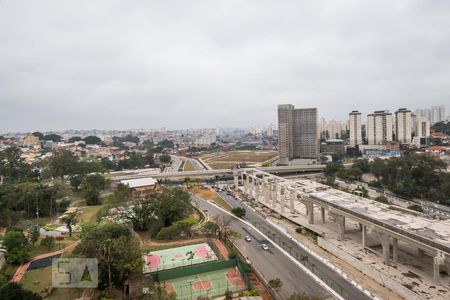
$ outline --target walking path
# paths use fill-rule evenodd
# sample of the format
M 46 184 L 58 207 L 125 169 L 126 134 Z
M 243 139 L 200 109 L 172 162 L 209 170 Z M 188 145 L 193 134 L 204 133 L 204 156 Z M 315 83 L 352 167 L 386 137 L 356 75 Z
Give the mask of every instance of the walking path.
M 80 242 L 81 241 L 77 241 L 64 248 L 60 250 L 49 253 L 47 253 L 40 255 L 36 256 L 27 262 L 23 264 L 18 268 L 11 281 L 11 282 L 18 283 L 20 282 L 31 263 L 35 261 L 43 259 L 48 257 L 55 256 L 59 254 L 63 254 L 63 253 L 72 251 Z

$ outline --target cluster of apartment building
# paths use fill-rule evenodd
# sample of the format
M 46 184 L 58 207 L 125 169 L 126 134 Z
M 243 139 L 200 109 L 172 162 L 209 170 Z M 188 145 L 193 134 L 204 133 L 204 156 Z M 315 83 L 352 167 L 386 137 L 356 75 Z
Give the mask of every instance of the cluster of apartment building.
M 431 125 L 438 122 L 446 121 L 444 106 L 434 106 L 431 110 L 417 110 L 415 114 L 411 110 L 404 108 L 400 108 L 393 114 L 386 110 L 375 111 L 367 115 L 365 130 L 366 137 L 368 145 L 385 145 L 392 142 L 396 142 L 402 145 L 413 145 L 419 147 L 427 144 L 426 139 L 431 136 L 430 129 Z M 355 110 L 349 113 L 348 127 L 350 132 L 349 141 L 350 146 L 363 145 L 363 136 L 362 126 L 361 113 Z M 430 112 L 430 114 L 423 114 L 424 111 Z
M 400 153 L 401 145 L 409 145 L 419 147 L 428 146 L 431 135 L 430 129 L 432 124 L 447 120 L 444 106 L 434 106 L 428 110 L 418 110 L 414 113 L 406 108 L 400 108 L 393 113 L 386 110 L 375 111 L 367 115 L 366 122 L 363 123 L 361 112 L 355 110 L 349 113 L 349 118 L 347 122 L 341 122 L 333 120 L 328 122 L 323 118 L 319 121 L 317 108 L 296 108 L 291 104 L 280 104 L 278 108 L 278 148 L 280 164 L 287 164 L 291 161 L 304 159 L 313 160 L 319 158 L 319 153 L 328 154 L 339 151 L 344 152 L 344 146 L 351 148 L 357 146 L 361 150 L 376 151 L 386 151 L 392 153 Z M 323 140 L 322 145 L 319 140 Z

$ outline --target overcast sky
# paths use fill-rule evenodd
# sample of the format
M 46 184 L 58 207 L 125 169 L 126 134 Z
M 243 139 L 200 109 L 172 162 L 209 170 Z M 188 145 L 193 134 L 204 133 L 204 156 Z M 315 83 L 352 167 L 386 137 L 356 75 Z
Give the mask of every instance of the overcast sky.
M 0 0 L 0 131 L 60 130 L 68 128 L 91 129 L 242 127 L 275 123 L 277 104 L 291 103 L 299 107 L 318 107 L 320 115 L 328 119 L 345 120 L 351 110 L 359 109 L 364 115 L 374 110 L 387 109 L 393 111 L 401 106 L 413 109 L 447 104 L 447 115 L 450 108 L 450 1 L 403 1 L 399 0 L 375 1 L 291 1 L 237 0 L 173 1 L 53 0 Z

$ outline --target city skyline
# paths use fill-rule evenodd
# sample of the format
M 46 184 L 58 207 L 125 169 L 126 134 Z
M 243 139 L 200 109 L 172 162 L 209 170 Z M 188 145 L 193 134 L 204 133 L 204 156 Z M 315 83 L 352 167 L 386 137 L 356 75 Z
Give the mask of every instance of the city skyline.
M 422 108 L 426 102 L 442 105 L 450 102 L 450 63 L 448 59 L 450 22 L 447 17 L 450 7 L 449 2 L 401 2 L 381 1 L 365 2 L 363 7 L 358 2 L 328 3 L 287 1 L 282 7 L 277 2 L 251 3 L 202 1 L 187 3 L 180 1 L 157 3 L 125 3 L 117 1 L 99 1 L 88 6 L 78 5 L 77 1 L 28 1 L 26 5 L 18 1 L 1 1 L 0 6 L 0 66 L 1 132 L 19 131 L 105 128 L 166 128 L 246 127 L 277 122 L 274 110 L 279 103 L 292 103 L 300 107 L 318 107 L 320 116 L 330 119 L 345 120 L 348 113 L 356 108 L 364 115 L 379 109 Z

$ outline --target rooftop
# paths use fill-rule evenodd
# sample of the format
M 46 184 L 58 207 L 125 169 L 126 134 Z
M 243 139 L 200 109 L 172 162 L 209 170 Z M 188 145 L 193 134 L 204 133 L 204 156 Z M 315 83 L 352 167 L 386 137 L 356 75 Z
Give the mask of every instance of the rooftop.
M 150 186 L 156 185 L 157 181 L 156 179 L 150 178 L 138 178 L 140 179 L 121 180 L 121 183 L 127 185 L 131 188 L 137 188 L 141 187 Z

